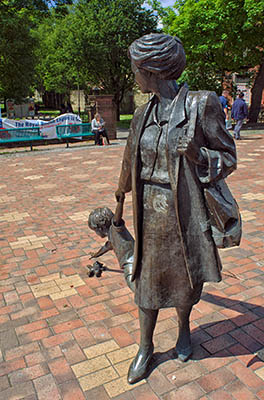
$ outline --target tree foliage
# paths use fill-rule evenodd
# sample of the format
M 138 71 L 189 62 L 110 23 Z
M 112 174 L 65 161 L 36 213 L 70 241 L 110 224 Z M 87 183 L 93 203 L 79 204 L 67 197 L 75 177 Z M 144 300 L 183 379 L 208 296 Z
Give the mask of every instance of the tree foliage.
M 148 10 L 143 7 L 144 0 L 0 0 L 0 26 L 1 30 L 0 49 L 1 64 L 0 69 L 0 95 L 14 98 L 18 101 L 29 94 L 33 86 L 43 90 L 52 90 L 67 94 L 78 85 L 87 90 L 93 85 L 103 89 L 105 93 L 114 95 L 114 100 L 119 111 L 119 105 L 126 90 L 132 88 L 134 82 L 127 53 L 128 46 L 137 38 L 143 35 L 157 30 L 158 17 L 154 15 L 152 10 Z
M 38 61 L 36 68 L 36 77 L 37 75 L 36 86 L 40 92 L 49 91 L 53 91 L 70 95 L 70 90 L 74 88 L 77 81 L 78 73 L 78 65 L 76 55 L 76 46 L 71 34 L 69 27 L 70 22 L 68 16 L 66 15 L 58 17 L 58 15 L 55 11 L 51 16 L 40 24 L 35 32 L 39 44 L 35 53 L 37 57 Z
M 232 72 L 243 73 L 249 69 L 261 64 L 263 60 L 264 36 L 264 27 L 262 22 L 264 13 L 264 0 L 177 0 L 174 5 L 175 11 L 171 9 L 167 10 L 167 14 L 163 18 L 164 27 L 165 31 L 173 35 L 179 36 L 183 42 L 187 56 L 187 63 L 186 75 L 189 79 L 190 88 L 199 89 L 207 88 L 216 90 L 220 87 L 226 72 Z
M 32 23 L 30 16 L 25 8 L 21 8 L 17 9 L 6 2 L 0 4 L 0 29 L 1 33 L 0 40 L 0 96 L 5 97 L 9 97 L 19 101 L 24 97 L 30 94 L 30 91 L 33 78 L 35 57 L 34 56 L 34 51 L 35 42 L 30 31 Z
M 69 13 L 64 19 L 56 20 L 51 32 L 44 38 L 42 46 L 48 48 L 48 54 L 42 65 L 41 69 L 44 73 L 45 87 L 61 90 L 65 87 L 79 83 L 85 89 L 94 86 L 101 88 L 105 93 L 114 95 L 114 100 L 117 107 L 117 115 L 119 111 L 119 106 L 125 92 L 133 86 L 134 82 L 127 53 L 128 46 L 137 38 L 147 33 L 157 30 L 157 19 L 152 12 L 142 7 L 143 1 L 137 0 L 83 0 L 74 4 Z
M 34 87 L 35 71 L 37 60 L 35 51 L 38 45 L 38 41 L 36 36 L 33 31 L 39 23 L 50 15 L 50 6 L 52 6 L 58 13 L 65 9 L 65 5 L 72 0 L 60 0 L 56 1 L 40 0 L 0 0 L 0 96 L 12 98 L 19 102 L 32 93 Z
M 155 31 L 157 24 L 157 18 L 153 15 L 151 11 L 142 8 L 143 1 L 137 0 L 130 0 L 129 2 L 125 0 L 96 0 L 88 1 L 82 0 L 78 5 L 75 15 L 80 24 L 80 30 L 77 38 L 79 51 L 82 55 L 81 67 L 83 75 L 87 74 L 86 78 L 87 82 L 103 87 L 106 92 L 114 95 L 114 100 L 118 108 L 125 91 L 133 87 L 134 82 L 134 78 L 131 72 L 130 62 L 127 55 L 128 46 L 137 38 L 145 34 Z

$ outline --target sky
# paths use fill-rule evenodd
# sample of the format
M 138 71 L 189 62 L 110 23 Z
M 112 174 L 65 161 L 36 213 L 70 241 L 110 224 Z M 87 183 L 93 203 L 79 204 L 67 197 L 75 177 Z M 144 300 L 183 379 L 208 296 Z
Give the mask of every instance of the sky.
M 162 6 L 165 7 L 170 7 L 168 6 L 172 7 L 175 3 L 175 0 L 159 0 Z M 157 27 L 162 29 L 162 26 L 161 21 L 158 25 L 159 26 Z M 144 7 L 149 8 L 147 4 L 144 5 L 146 6 Z
M 172 6 L 174 5 L 175 1 L 176 0 L 160 0 L 160 2 L 163 7 Z
M 159 1 L 163 7 L 168 7 L 168 6 L 172 7 L 175 3 L 175 0 L 159 0 Z M 146 3 L 148 2 L 145 2 L 145 7 L 148 8 L 149 8 L 147 4 Z

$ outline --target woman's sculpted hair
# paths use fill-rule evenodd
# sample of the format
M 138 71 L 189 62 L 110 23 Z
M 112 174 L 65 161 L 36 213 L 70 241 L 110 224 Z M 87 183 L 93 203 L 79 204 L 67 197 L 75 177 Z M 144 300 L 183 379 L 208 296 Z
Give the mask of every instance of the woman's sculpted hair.
M 146 70 L 157 75 L 160 79 L 167 80 L 175 80 L 179 78 L 185 68 L 186 62 L 185 53 L 181 42 L 179 38 L 164 34 L 151 33 L 143 36 L 132 43 L 129 48 L 129 56 L 131 60 L 137 68 Z

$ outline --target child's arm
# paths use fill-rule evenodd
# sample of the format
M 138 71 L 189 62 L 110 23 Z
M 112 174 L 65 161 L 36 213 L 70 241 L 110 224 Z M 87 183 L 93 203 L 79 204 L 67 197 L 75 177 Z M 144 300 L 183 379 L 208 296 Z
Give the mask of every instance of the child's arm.
M 108 241 L 95 253 L 90 253 L 91 256 L 90 259 L 94 258 L 99 257 L 104 254 L 113 249 L 112 245 L 110 241 Z

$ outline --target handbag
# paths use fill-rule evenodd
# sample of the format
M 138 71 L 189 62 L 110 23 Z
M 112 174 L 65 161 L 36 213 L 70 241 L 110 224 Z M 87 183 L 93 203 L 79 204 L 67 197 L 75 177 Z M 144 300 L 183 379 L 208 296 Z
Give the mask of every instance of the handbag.
M 240 245 L 240 243 L 242 232 L 242 221 L 237 202 L 233 197 L 224 179 L 221 179 L 214 183 L 208 184 L 208 186 L 204 188 L 204 195 L 207 207 L 210 217 L 212 236 L 217 247 L 220 248 L 226 248 Z

